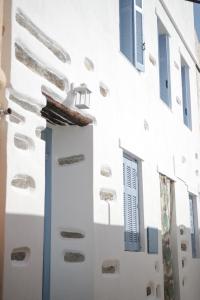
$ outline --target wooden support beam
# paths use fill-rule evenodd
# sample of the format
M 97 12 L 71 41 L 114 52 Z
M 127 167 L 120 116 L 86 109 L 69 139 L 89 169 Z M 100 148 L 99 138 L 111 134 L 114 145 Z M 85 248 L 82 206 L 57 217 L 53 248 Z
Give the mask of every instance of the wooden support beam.
M 63 125 L 67 124 L 71 125 L 86 126 L 92 123 L 93 120 L 90 118 L 81 114 L 81 113 L 69 107 L 67 107 L 55 100 L 44 91 L 42 91 L 42 94 L 46 97 L 47 101 L 47 105 L 42 109 L 41 114 L 44 117 L 54 123 L 58 125 Z

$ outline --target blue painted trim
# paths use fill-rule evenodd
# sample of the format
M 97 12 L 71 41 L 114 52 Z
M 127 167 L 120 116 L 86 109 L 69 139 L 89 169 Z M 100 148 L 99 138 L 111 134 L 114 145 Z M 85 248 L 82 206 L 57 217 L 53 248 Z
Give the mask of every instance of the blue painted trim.
M 52 129 L 46 127 L 45 131 L 43 131 L 42 135 L 42 139 L 44 139 L 46 143 L 45 158 L 46 156 L 45 163 L 45 206 L 44 229 L 44 237 L 43 258 L 43 283 L 42 296 L 42 300 L 50 300 L 50 287 L 51 255 L 51 198 L 52 176 Z

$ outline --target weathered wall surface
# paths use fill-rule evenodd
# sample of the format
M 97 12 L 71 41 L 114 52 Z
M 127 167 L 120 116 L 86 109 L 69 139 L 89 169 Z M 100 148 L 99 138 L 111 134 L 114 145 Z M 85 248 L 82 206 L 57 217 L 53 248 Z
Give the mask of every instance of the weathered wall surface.
M 118 1 L 68 0 L 58 2 L 53 0 L 34 1 L 12 0 L 11 71 L 9 85 L 13 88 L 7 98 L 19 119 L 19 126 L 8 118 L 8 152 L 7 205 L 4 295 L 4 300 L 27 298 L 32 290 L 33 299 L 41 299 L 41 293 L 44 198 L 44 144 L 35 134 L 35 129 L 46 124 L 35 112 L 46 103 L 41 94 L 41 84 L 47 85 L 64 99 L 71 83 L 75 84 L 86 83 L 92 92 L 90 114 L 94 115 L 97 121 L 93 129 L 93 164 L 88 164 L 86 169 L 89 174 L 93 170 L 93 184 L 86 186 L 85 198 L 89 189 L 93 190 L 93 205 L 89 196 L 81 206 L 85 214 L 76 222 L 75 204 L 71 197 L 78 186 L 77 181 L 73 180 L 77 173 L 59 174 L 58 167 L 55 162 L 60 155 L 65 155 L 62 147 L 66 147 L 66 154 L 72 155 L 75 148 L 83 150 L 92 158 L 91 139 L 86 146 L 82 138 L 87 131 L 82 135 L 69 128 L 60 130 L 56 128 L 54 138 L 54 152 L 53 156 L 55 177 L 54 196 L 54 228 L 52 245 L 53 263 L 57 276 L 63 276 L 60 282 L 52 282 L 52 296 L 57 290 L 62 299 L 66 291 L 70 300 L 86 299 L 92 295 L 95 300 L 119 299 L 133 300 L 156 299 L 156 286 L 161 290 L 159 298 L 163 300 L 163 277 L 161 239 L 159 237 L 159 255 L 147 255 L 146 230 L 148 226 L 156 227 L 161 231 L 159 172 L 175 181 L 176 221 L 174 232 L 177 236 L 176 250 L 179 267 L 177 274 L 179 281 L 181 300 L 199 300 L 200 289 L 196 279 L 200 277 L 199 259 L 192 259 L 189 232 L 189 213 L 188 190 L 199 197 L 200 148 L 199 141 L 199 120 L 195 64 L 160 1 L 144 1 L 144 36 L 146 44 L 145 59 L 145 73 L 139 73 L 119 51 L 119 18 Z M 123 205 L 122 162 L 123 150 L 127 151 L 142 160 L 143 197 L 142 202 L 142 251 L 137 253 L 124 251 L 123 229 Z M 170 110 L 159 98 L 159 74 L 157 30 L 157 16 L 162 20 L 170 36 L 170 60 L 172 84 L 172 107 Z M 64 244 L 57 242 L 56 230 L 61 226 L 79 226 L 88 231 L 88 245 L 68 244 L 70 250 L 82 250 L 90 257 L 85 266 L 81 262 L 79 267 L 66 267 L 68 263 L 56 264 L 57 257 L 65 248 Z M 182 113 L 182 99 L 180 66 L 180 53 L 190 66 L 192 110 L 192 132 L 184 125 Z M 195 48 L 192 38 L 194 34 L 192 22 L 186 27 L 182 20 L 183 13 L 190 21 L 192 17 L 192 5 L 181 0 L 174 5 L 170 0 L 169 10 L 194 54 Z M 10 261 L 12 250 L 21 247 L 31 254 L 29 263 L 21 268 Z M 23 134 L 33 141 L 34 149 L 18 149 L 13 142 L 14 134 Z M 188 232 L 185 237 L 188 244 L 187 252 L 182 254 L 179 225 L 184 225 Z M 25 178 L 18 175 L 29 175 L 34 182 L 28 177 L 29 188 L 22 190 L 18 183 Z M 61 182 L 61 205 L 56 205 L 56 193 Z M 153 285 L 154 296 L 146 297 L 146 286 Z M 70 189 L 66 191 L 62 175 L 70 178 Z M 62 194 L 67 193 L 70 207 L 63 202 Z M 79 268 L 83 267 L 75 283 L 73 279 Z M 73 141 L 73 151 L 69 150 L 72 144 L 72 136 L 77 137 L 77 144 Z M 64 218 L 63 208 L 72 210 Z M 182 268 L 183 255 L 187 261 L 186 268 Z M 24 23 L 24 13 L 30 20 Z M 69 278 L 68 284 L 64 285 L 64 278 Z M 51 48 L 51 40 L 55 41 L 55 47 Z M 76 198 L 78 202 L 80 195 L 77 190 Z M 83 294 L 78 293 L 79 285 Z M 77 178 L 80 184 L 81 174 Z M 70 268 L 72 276 L 67 272 Z M 14 289 L 9 289 L 11 283 Z

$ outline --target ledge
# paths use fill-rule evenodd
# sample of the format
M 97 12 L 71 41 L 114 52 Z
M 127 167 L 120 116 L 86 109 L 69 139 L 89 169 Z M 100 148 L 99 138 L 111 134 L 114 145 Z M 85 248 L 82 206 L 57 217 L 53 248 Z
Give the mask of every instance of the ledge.
M 82 127 L 90 124 L 94 121 L 90 118 L 91 117 L 85 116 L 78 111 L 71 109 L 73 108 L 67 107 L 65 106 L 54 99 L 44 91 L 42 91 L 42 94 L 46 97 L 47 101 L 47 105 L 41 109 L 41 115 L 50 123 L 54 125 L 57 125 L 64 126 L 68 124 L 71 125 L 77 125 Z

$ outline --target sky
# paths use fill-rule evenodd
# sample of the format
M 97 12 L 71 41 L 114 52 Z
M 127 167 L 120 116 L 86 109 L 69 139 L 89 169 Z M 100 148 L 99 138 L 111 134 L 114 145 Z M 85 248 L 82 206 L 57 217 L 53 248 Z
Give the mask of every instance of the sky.
M 199 40 L 200 42 L 200 4 L 194 4 L 194 14 L 195 22 L 195 26 Z

